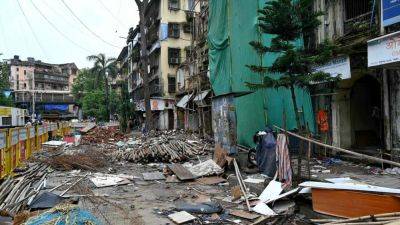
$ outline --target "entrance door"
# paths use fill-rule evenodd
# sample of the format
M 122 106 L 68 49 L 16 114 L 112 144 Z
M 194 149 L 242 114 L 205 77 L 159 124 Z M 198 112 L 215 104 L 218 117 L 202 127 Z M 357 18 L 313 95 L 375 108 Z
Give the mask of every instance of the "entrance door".
M 173 130 L 174 128 L 174 111 L 172 110 L 168 110 L 168 128 L 169 130 Z
M 382 146 L 382 132 L 383 134 L 382 125 L 381 88 L 378 80 L 371 76 L 367 75 L 355 82 L 351 91 L 351 101 L 350 99 L 351 109 L 352 145 L 356 148 L 366 148 L 370 147 L 375 149 Z

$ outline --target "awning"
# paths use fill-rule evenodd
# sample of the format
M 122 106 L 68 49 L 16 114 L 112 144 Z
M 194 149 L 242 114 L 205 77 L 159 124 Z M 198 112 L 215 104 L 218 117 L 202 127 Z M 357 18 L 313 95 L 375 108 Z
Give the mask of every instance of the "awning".
M 210 92 L 210 90 L 204 90 L 206 91 L 202 91 L 200 94 L 196 95 L 196 97 L 192 100 L 198 105 L 204 105 L 203 101 Z
M 153 44 L 149 52 L 148 51 L 148 55 L 152 54 L 154 51 L 161 48 L 160 43 L 158 40 L 157 42 Z
M 176 106 L 182 108 L 186 108 L 187 105 L 191 98 L 193 94 L 188 94 L 190 95 L 185 95 L 177 104 Z

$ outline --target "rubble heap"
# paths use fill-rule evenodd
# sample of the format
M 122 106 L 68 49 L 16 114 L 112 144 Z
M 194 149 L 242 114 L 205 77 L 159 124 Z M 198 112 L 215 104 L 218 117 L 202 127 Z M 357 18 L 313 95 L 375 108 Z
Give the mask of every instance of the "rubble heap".
M 48 172 L 47 170 L 48 166 L 40 163 L 38 164 L 30 165 L 26 170 L 19 173 L 17 178 L 9 177 L 2 182 L 0 186 L 0 210 L 7 212 L 12 215 L 17 213 L 35 197 L 43 186 Z
M 81 144 L 95 144 L 107 142 L 112 141 L 122 141 L 126 139 L 127 139 L 127 135 L 123 133 L 116 127 L 95 127 L 94 129 L 90 130 L 87 134 L 82 137 Z
M 165 162 L 175 162 L 173 163 L 184 161 L 194 156 L 207 154 L 212 148 L 211 143 L 194 135 L 190 135 L 177 131 L 168 131 L 164 132 L 157 132 L 137 140 L 132 140 L 120 146 L 120 150 L 114 153 L 114 157 L 118 160 L 123 160 L 136 163 Z
M 93 171 L 97 170 L 103 167 L 107 164 L 106 161 L 105 155 L 99 152 L 91 151 L 85 151 L 87 152 L 77 153 L 72 155 L 68 155 L 64 154 L 50 158 L 45 163 L 49 165 L 53 168 L 58 170 L 67 171 L 76 169 L 77 170 L 81 169 Z

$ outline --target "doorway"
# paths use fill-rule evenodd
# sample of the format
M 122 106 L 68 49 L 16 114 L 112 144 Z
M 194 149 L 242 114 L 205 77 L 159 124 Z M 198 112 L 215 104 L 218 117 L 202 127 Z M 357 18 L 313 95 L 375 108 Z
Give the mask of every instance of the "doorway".
M 355 82 L 351 90 L 350 102 L 351 106 L 352 147 L 360 149 L 377 148 L 382 147 L 382 139 L 383 133 L 381 93 L 381 86 L 378 80 L 370 75 L 366 75 Z

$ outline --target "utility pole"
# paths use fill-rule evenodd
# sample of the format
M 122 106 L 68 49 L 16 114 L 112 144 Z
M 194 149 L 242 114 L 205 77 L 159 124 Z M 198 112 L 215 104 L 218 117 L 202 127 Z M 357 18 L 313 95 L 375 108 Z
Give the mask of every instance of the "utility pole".
M 147 35 L 146 37 L 147 31 L 145 22 L 145 13 L 149 4 L 149 0 L 134 0 L 138 8 L 139 12 L 140 22 L 139 20 L 140 34 L 140 38 L 141 52 L 140 56 L 141 68 L 141 74 L 143 79 L 144 89 L 144 102 L 146 118 L 146 127 L 149 131 L 153 129 L 153 121 L 150 100 L 149 83 L 148 64 L 147 41 Z

